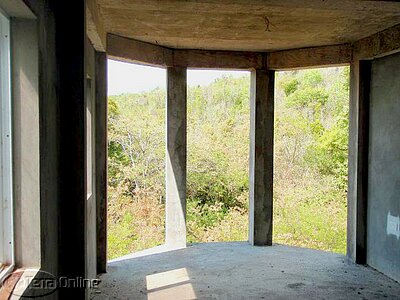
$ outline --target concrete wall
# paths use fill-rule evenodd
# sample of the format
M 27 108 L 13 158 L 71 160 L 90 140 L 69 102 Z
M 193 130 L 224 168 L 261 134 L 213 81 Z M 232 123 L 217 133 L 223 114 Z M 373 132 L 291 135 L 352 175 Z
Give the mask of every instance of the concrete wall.
M 15 256 L 17 266 L 40 267 L 40 187 L 39 164 L 39 107 L 38 84 L 38 55 L 37 25 L 35 20 L 14 18 L 11 22 L 12 84 L 13 118 L 13 161 L 14 199 L 15 209 L 14 220 L 15 242 Z
M 85 21 L 85 1 L 70 2 L 54 0 L 23 0 L 34 13 L 37 19 L 38 25 L 36 29 L 38 33 L 39 55 L 39 103 L 40 163 L 40 220 L 41 236 L 40 240 L 41 256 L 41 269 L 56 276 L 65 276 L 71 278 L 86 277 L 86 204 L 87 200 L 85 176 L 86 165 L 85 156 L 85 100 L 86 96 Z M 83 299 L 87 292 L 82 288 L 69 289 L 59 288 L 56 292 L 46 297 L 46 299 Z
M 32 19 L 18 18 L 12 18 L 11 26 L 12 58 L 13 128 L 13 137 L 15 217 L 16 262 L 18 266 L 29 267 L 41 267 L 40 213 L 40 166 L 39 143 L 39 47 L 37 23 L 32 14 Z M 90 278 L 96 278 L 96 211 L 95 164 L 94 145 L 93 143 L 92 169 L 87 172 L 92 174 L 92 193 L 86 202 L 86 276 Z M 87 77 L 87 85 L 91 83 L 91 88 L 87 87 L 86 101 L 88 105 L 92 106 L 92 140 L 94 144 L 95 128 L 94 124 L 95 118 L 95 84 L 96 66 L 94 49 L 87 39 L 85 60 Z
M 369 152 L 368 185 L 367 242 L 367 264 L 400 282 L 400 226 L 399 222 L 400 210 L 400 94 L 400 54 L 397 54 L 374 60 L 372 64 L 371 86 L 370 99 Z
M 95 131 L 95 111 L 94 107 L 95 101 L 95 92 L 96 88 L 95 83 L 95 52 L 93 47 L 87 39 L 86 50 L 86 70 L 87 74 L 86 99 L 86 107 L 87 111 L 86 120 L 87 145 L 86 146 L 92 154 L 86 158 L 91 160 L 87 165 L 87 182 L 88 188 L 86 206 L 86 267 L 86 274 L 87 278 L 96 278 L 97 255 L 96 254 L 96 241 L 97 237 L 96 230 L 96 208 L 95 169 L 95 156 L 94 151 L 95 145 L 94 141 Z M 93 181 L 89 184 L 89 180 Z M 89 126 L 88 122 L 92 123 Z
M 350 91 L 349 114 L 349 143 L 348 166 L 348 191 L 347 198 L 348 196 L 347 217 L 347 255 L 352 261 L 356 261 L 356 229 L 357 207 L 357 191 L 356 187 L 357 181 L 357 159 L 358 137 L 358 114 L 359 108 L 358 104 L 359 66 L 359 62 L 353 62 L 350 67 Z

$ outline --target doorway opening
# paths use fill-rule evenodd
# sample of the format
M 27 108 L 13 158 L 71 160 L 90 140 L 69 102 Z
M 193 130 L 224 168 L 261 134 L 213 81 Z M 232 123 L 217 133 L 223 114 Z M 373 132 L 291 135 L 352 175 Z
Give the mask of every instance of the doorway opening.
M 165 120 L 166 76 L 165 69 L 108 60 L 108 83 L 109 87 L 108 106 L 108 217 L 107 223 L 108 247 L 108 259 L 112 259 L 135 252 L 164 244 L 165 236 Z
M 330 68 L 280 72 L 276 75 L 275 110 L 274 183 L 274 242 L 290 245 L 330 251 L 344 254 L 346 250 L 348 155 L 349 93 L 349 67 Z

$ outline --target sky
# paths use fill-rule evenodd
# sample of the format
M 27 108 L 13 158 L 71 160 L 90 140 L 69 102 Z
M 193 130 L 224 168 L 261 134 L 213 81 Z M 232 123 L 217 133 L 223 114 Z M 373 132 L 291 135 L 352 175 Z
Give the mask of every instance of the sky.
M 158 87 L 162 88 L 166 88 L 166 70 L 161 68 L 152 67 L 120 62 L 112 60 L 108 60 L 108 95 L 118 95 L 124 93 L 135 93 L 152 90 Z M 225 75 L 231 75 L 235 77 L 241 77 L 249 72 L 243 71 L 232 71 L 210 70 L 188 70 L 187 76 L 188 84 L 189 86 L 198 85 L 204 86 Z

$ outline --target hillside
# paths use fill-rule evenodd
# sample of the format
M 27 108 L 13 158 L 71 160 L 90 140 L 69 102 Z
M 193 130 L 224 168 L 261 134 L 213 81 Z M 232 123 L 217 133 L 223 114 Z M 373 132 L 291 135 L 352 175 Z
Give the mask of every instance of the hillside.
M 274 242 L 345 253 L 346 244 L 346 212 L 348 117 L 348 68 L 330 68 L 326 69 L 277 73 L 276 81 L 275 128 Z M 247 240 L 248 206 L 249 92 L 249 76 L 239 78 L 224 77 L 207 86 L 189 87 L 188 92 L 188 216 L 188 242 Z M 162 244 L 164 240 L 165 91 L 157 89 L 150 92 L 109 97 L 109 216 L 108 221 L 109 257 L 113 258 L 132 252 Z

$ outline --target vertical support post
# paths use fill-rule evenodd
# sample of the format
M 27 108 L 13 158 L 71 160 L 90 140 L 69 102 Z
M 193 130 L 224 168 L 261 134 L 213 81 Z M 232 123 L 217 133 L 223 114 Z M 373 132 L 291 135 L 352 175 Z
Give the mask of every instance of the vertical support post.
M 358 264 L 366 264 L 367 208 L 368 178 L 368 163 L 369 109 L 370 80 L 371 76 L 371 61 L 357 60 L 351 64 L 350 81 L 350 104 L 349 137 L 349 172 L 348 176 L 349 180 L 348 187 L 348 214 L 347 237 L 347 256 Z
M 58 150 L 60 136 L 59 132 L 60 124 L 60 119 L 57 87 L 59 70 L 57 66 L 56 45 L 56 32 L 55 27 L 56 17 L 54 10 L 50 9 L 49 1 L 38 1 L 30 0 L 29 5 L 33 7 L 38 18 L 39 71 L 39 140 L 40 204 L 40 225 L 41 229 L 40 233 L 41 269 L 56 276 L 60 276 L 59 256 L 59 221 L 60 203 L 59 199 L 60 191 L 59 171 L 60 155 Z M 58 298 L 58 290 L 54 294 L 54 299 Z
M 107 76 L 107 55 L 103 52 L 96 52 L 95 55 L 95 111 L 95 135 L 95 150 L 96 164 L 95 168 L 96 172 L 96 203 L 97 201 L 96 210 L 97 222 L 96 226 L 97 238 L 97 272 L 98 274 L 106 272 L 107 259 L 107 149 Z
M 356 263 L 361 264 L 367 264 L 367 223 L 368 173 L 368 160 L 369 128 L 369 101 L 370 93 L 371 71 L 371 61 L 364 61 L 360 61 L 359 68 L 359 98 L 358 143 L 357 176 L 358 180 L 357 187 L 357 228 L 356 251 Z
M 52 101 L 58 101 L 59 130 L 57 138 L 57 148 L 59 159 L 58 163 L 59 173 L 58 181 L 59 187 L 59 215 L 52 218 L 59 218 L 58 239 L 58 249 L 59 255 L 58 259 L 59 275 L 69 278 L 78 278 L 86 276 L 86 212 L 87 208 L 86 143 L 86 53 L 85 1 L 77 2 L 73 4 L 62 1 L 50 0 L 50 8 L 54 8 L 55 16 L 55 32 L 57 71 L 53 76 L 58 76 L 57 98 Z M 87 290 L 83 287 L 70 289 L 66 288 L 59 288 L 59 299 L 83 299 L 86 295 Z M 73 14 L 74 21 L 70 22 Z
M 250 114 L 250 156 L 249 160 L 250 168 L 250 188 L 249 223 L 249 240 L 250 244 L 259 246 L 272 245 L 273 211 L 273 150 L 274 128 L 274 71 L 264 70 L 256 70 L 251 73 L 251 95 L 250 103 L 251 107 Z
M 167 70 L 167 92 L 166 125 L 167 129 L 166 140 L 167 147 L 166 156 L 166 244 L 173 247 L 186 247 L 186 169 L 187 147 L 186 126 L 187 128 L 187 81 L 186 68 L 174 67 L 169 67 Z
M 86 90 L 85 49 L 85 1 L 71 3 L 55 0 L 26 0 L 25 2 L 32 8 L 38 18 L 39 60 L 39 99 L 40 187 L 41 269 L 57 277 L 78 278 L 85 278 L 86 247 L 85 234 L 86 227 L 85 220 L 86 211 L 85 158 L 85 94 Z M 61 287 L 49 296 L 49 299 L 84 299 L 87 292 L 83 286 L 69 289 Z M 37 288 L 23 294 L 27 297 L 38 292 Z M 73 14 L 74 21 L 70 22 Z

